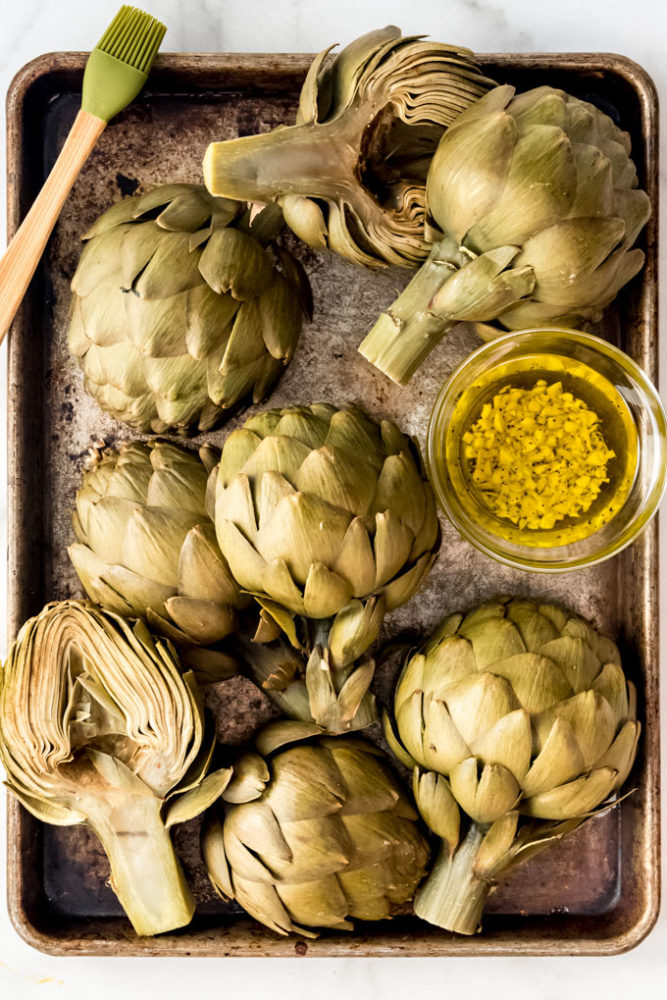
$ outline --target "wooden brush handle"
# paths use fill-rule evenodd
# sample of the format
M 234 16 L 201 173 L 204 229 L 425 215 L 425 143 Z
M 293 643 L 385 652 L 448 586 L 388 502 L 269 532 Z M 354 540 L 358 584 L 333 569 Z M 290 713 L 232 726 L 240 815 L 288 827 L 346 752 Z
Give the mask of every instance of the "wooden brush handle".
M 106 125 L 105 121 L 80 109 L 62 149 L 47 179 L 29 211 L 10 243 L 0 262 L 0 344 L 4 338 L 24 296 L 67 197 L 80 171 Z

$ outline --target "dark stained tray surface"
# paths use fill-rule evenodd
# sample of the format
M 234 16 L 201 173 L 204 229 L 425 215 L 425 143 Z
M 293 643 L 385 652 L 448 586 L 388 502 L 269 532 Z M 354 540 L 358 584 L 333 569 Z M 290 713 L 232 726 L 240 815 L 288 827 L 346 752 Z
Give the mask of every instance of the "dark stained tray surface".
M 619 638 L 629 672 L 639 688 L 644 729 L 639 758 L 633 773 L 635 794 L 512 874 L 491 897 L 481 936 L 457 938 L 406 915 L 378 925 L 360 925 L 353 935 L 329 934 L 310 942 L 279 938 L 215 896 L 200 864 L 197 822 L 177 828 L 175 840 L 199 902 L 192 927 L 157 939 L 136 939 L 107 883 L 108 866 L 95 837 L 85 829 L 42 826 L 11 800 L 9 815 L 9 906 L 17 930 L 34 946 L 58 954 L 340 955 L 609 954 L 632 948 L 651 929 L 659 907 L 657 532 L 655 524 L 625 552 L 601 566 L 560 576 L 527 574 L 496 564 L 470 547 L 444 519 L 442 552 L 424 590 L 387 620 L 384 636 L 428 631 L 444 614 L 502 592 L 524 593 L 562 602 Z M 201 181 L 200 163 L 208 141 L 269 129 L 292 119 L 310 56 L 167 55 L 159 58 L 144 94 L 108 127 L 74 187 L 11 335 L 9 371 L 10 553 L 9 560 L 10 636 L 48 600 L 81 594 L 65 548 L 72 541 L 70 515 L 85 456 L 92 440 L 112 443 L 133 433 L 103 415 L 83 391 L 80 374 L 66 347 L 69 284 L 80 250 L 79 236 L 117 198 L 169 181 Z M 373 274 L 294 242 L 294 248 L 310 273 L 317 312 L 269 405 L 325 400 L 358 402 L 374 414 L 389 417 L 424 443 L 428 415 L 438 387 L 476 343 L 465 327 L 457 327 L 405 390 L 393 385 L 358 356 L 356 348 L 378 312 L 410 277 L 400 270 Z M 647 266 L 595 330 L 628 351 L 654 379 L 657 374 L 657 102 L 652 82 L 638 66 L 616 55 L 482 56 L 488 73 L 525 89 L 547 81 L 597 104 L 631 133 L 641 183 L 652 198 L 655 212 L 643 236 Z M 8 96 L 9 230 L 14 231 L 51 166 L 78 109 L 84 54 L 58 53 L 37 59 L 18 74 Z M 235 679 L 208 689 L 222 739 L 238 744 L 273 713 L 267 700 L 247 680 Z M 218 443 L 246 414 L 206 438 Z M 389 685 L 388 666 L 376 679 L 380 692 Z

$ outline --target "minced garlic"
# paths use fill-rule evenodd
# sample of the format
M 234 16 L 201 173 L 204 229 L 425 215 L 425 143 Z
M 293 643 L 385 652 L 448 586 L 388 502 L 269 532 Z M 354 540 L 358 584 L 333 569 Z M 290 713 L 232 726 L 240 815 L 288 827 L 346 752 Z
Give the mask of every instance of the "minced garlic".
M 506 386 L 482 407 L 481 415 L 463 437 L 465 456 L 469 461 L 472 479 L 490 510 L 499 517 L 507 518 L 521 529 L 551 529 L 564 518 L 575 517 L 589 510 L 604 484 L 608 482 L 607 464 L 616 454 L 607 447 L 601 431 L 599 417 L 584 401 L 564 390 L 561 382 L 549 384 L 543 379 L 528 389 Z

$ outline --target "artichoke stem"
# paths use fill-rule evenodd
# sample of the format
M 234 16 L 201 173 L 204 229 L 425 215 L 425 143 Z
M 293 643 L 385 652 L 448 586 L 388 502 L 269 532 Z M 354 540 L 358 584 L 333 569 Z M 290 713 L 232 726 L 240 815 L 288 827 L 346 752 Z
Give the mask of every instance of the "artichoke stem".
M 452 241 L 446 238 L 432 246 L 429 256 L 401 294 L 379 318 L 360 346 L 359 351 L 364 357 L 394 381 L 402 385 L 406 384 L 431 351 L 454 324 L 432 312 L 429 307 L 435 295 L 465 261 L 457 252 L 452 253 Z
M 492 888 L 492 884 L 475 876 L 473 872 L 473 865 L 486 832 L 473 823 L 466 837 L 452 855 L 443 841 L 438 858 L 429 876 L 415 897 L 414 908 L 416 915 L 430 923 L 456 933 L 471 935 L 478 931 L 487 898 Z
M 353 143 L 349 141 L 358 128 L 358 114 L 350 112 L 331 123 L 321 124 L 305 123 L 284 127 L 271 132 L 211 143 L 206 150 L 203 163 L 204 181 L 211 194 L 248 201 L 270 201 L 284 194 L 292 193 L 314 197 L 335 197 L 341 184 L 348 184 L 354 177 L 356 156 Z
M 167 932 L 189 924 L 194 913 L 195 904 L 170 838 L 160 814 L 161 801 L 151 794 L 137 795 L 130 793 L 120 797 L 112 793 L 107 802 L 98 804 L 88 822 L 99 838 L 109 859 L 111 868 L 111 885 L 138 935 L 145 936 Z

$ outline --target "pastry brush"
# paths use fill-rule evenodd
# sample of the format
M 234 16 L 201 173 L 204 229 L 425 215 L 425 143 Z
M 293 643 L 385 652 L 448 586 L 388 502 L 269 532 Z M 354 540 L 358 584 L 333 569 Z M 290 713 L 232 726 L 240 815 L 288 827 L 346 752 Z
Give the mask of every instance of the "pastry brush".
M 133 7 L 122 6 L 87 61 L 83 82 L 81 107 L 51 172 L 0 262 L 0 343 L 4 337 L 22 300 L 41 257 L 49 237 L 73 184 L 109 120 L 127 106 L 143 87 L 166 29 L 157 19 Z

